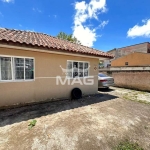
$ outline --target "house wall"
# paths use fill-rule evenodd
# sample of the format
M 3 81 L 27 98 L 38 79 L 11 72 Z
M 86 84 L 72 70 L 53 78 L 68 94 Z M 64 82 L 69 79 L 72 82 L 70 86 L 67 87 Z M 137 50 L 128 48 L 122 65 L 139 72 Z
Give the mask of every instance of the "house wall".
M 37 52 L 22 50 L 3 48 L 0 48 L 0 55 L 8 55 L 17 56 L 30 57 L 34 57 L 35 61 L 35 80 L 33 81 L 4 82 L 0 82 L 0 108 L 1 106 L 26 103 L 42 101 L 49 100 L 57 98 L 69 98 L 70 96 L 71 90 L 75 87 L 77 87 L 81 89 L 83 94 L 85 95 L 89 94 L 93 94 L 97 92 L 98 84 L 97 79 L 98 81 L 98 70 L 95 71 L 94 68 L 95 65 L 98 65 L 99 60 L 94 58 L 89 58 L 72 56 L 53 54 L 47 53 Z M 68 84 L 62 85 L 56 85 L 56 76 L 61 76 L 61 77 L 65 76 L 60 67 L 60 65 L 64 68 L 66 68 L 67 62 L 67 60 L 88 61 L 90 62 L 90 71 L 89 75 L 94 77 L 94 84 L 92 85 L 80 85 L 79 83 L 72 85 L 66 85 Z
M 132 53 L 126 56 L 124 56 L 112 61 L 111 64 L 112 67 L 126 66 L 125 63 L 126 62 L 128 62 L 128 66 L 149 66 L 150 64 L 150 54 L 142 53 Z

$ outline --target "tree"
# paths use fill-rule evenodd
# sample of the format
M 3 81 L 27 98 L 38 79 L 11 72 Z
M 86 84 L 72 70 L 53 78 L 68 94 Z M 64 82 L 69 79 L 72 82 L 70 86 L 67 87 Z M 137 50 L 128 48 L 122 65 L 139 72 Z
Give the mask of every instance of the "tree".
M 59 32 L 59 35 L 58 33 L 57 38 L 70 41 L 71 42 L 78 44 L 81 44 L 81 42 L 75 37 L 71 34 L 67 34 L 63 32 Z

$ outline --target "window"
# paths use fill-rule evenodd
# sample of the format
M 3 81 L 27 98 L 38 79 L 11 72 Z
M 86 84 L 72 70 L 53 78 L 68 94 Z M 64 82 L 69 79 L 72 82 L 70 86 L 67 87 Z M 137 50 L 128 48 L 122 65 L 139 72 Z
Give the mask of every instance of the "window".
M 24 79 L 24 58 L 14 58 L 14 62 L 15 66 L 14 64 L 15 70 L 15 79 L 18 80 Z
M 83 68 L 84 70 L 83 66 L 83 62 L 79 62 L 79 77 L 83 77 L 83 71 L 84 73 Z
M 79 75 L 78 70 L 78 62 L 73 62 L 73 78 L 78 77 L 78 73 Z
M 33 59 L 30 59 L 26 58 L 25 61 L 25 79 L 34 79 L 34 72 L 33 67 L 34 69 L 33 63 Z
M 1 72 L 0 70 L 1 76 L 1 80 L 12 80 L 12 72 L 11 63 L 12 61 L 10 57 L 0 57 L 0 62 L 1 66 L 0 64 Z
M 88 66 L 89 68 L 88 63 L 84 63 L 84 76 L 88 76 L 89 73 Z
M 32 58 L 27 58 L 11 57 L 6 57 L 0 56 L 0 81 L 5 81 L 10 80 L 14 81 L 19 80 L 33 80 L 34 78 L 34 59 Z
M 71 78 L 82 77 L 88 77 L 89 75 L 89 63 L 88 62 L 74 61 L 67 61 L 67 77 Z
M 128 64 L 128 62 L 125 62 L 126 67 Z
M 67 64 L 67 70 L 66 74 L 67 72 L 67 77 L 70 77 L 70 79 L 73 75 L 72 71 L 73 65 L 72 67 L 72 62 L 68 61 Z

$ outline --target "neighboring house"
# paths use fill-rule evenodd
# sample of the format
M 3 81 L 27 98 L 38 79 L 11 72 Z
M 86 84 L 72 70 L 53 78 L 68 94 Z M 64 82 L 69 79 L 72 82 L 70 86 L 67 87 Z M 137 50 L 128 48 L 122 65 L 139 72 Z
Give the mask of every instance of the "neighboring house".
M 108 53 L 115 56 L 114 57 L 113 59 L 117 59 L 118 58 L 129 54 L 135 52 L 150 53 L 150 43 L 148 42 L 144 42 L 146 43 L 142 43 L 129 46 L 124 47 L 111 50 L 106 53 Z
M 132 67 L 130 66 L 134 67 L 141 66 L 139 67 L 144 66 L 150 66 L 150 53 L 145 53 L 137 52 L 133 52 L 135 53 L 131 53 L 127 55 L 126 55 L 114 60 L 112 60 L 111 65 L 113 67 L 123 67 L 128 66 Z
M 115 83 L 115 85 L 120 87 L 127 88 L 142 90 L 146 91 L 150 91 L 150 53 L 134 52 L 127 55 L 121 57 L 114 60 L 112 60 L 111 65 L 110 72 L 109 72 L 114 79 Z
M 150 53 L 150 43 L 148 42 L 144 42 L 146 43 L 142 43 L 133 45 L 120 48 L 116 49 L 116 48 L 112 50 L 106 52 L 109 54 L 113 55 L 114 57 L 113 59 L 107 60 L 107 59 L 103 61 L 104 67 L 105 68 L 109 67 L 107 66 L 112 66 L 112 63 L 110 63 L 114 60 L 130 54 L 136 52 L 146 53 Z
M 95 49 L 73 43 L 50 36 L 46 34 L 26 31 L 14 30 L 0 28 L 0 92 L 1 90 L 0 99 L 0 106 L 11 105 L 15 104 L 35 102 L 42 101 L 49 99 L 65 98 L 69 98 L 71 94 L 72 89 L 76 87 L 80 88 L 83 94 L 86 95 L 96 93 L 98 88 L 98 67 L 99 59 L 103 59 L 112 58 L 111 55 Z M 58 78 L 59 76 L 62 82 L 66 79 L 72 83 L 75 77 L 83 81 L 91 78 L 95 81 L 92 85 L 88 85 L 84 84 L 82 85 L 79 83 L 70 84 L 66 82 L 57 85 Z
M 119 86 L 119 87 L 136 89 L 141 90 L 150 91 L 150 44 L 149 42 L 145 42 L 145 43 L 138 44 L 125 47 L 111 50 L 112 51 L 108 51 L 108 53 L 114 55 L 114 58 L 110 60 L 111 62 L 111 67 L 106 69 L 102 69 L 98 71 L 103 72 L 114 78 L 115 86 Z

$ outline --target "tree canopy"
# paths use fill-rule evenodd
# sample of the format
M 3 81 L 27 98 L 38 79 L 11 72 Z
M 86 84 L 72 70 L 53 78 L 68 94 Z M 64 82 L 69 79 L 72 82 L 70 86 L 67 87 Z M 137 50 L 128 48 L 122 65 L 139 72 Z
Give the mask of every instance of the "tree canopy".
M 58 33 L 57 38 L 70 41 L 71 42 L 78 44 L 81 44 L 81 42 L 75 37 L 71 34 L 67 34 L 63 32 L 59 32 L 59 35 Z

